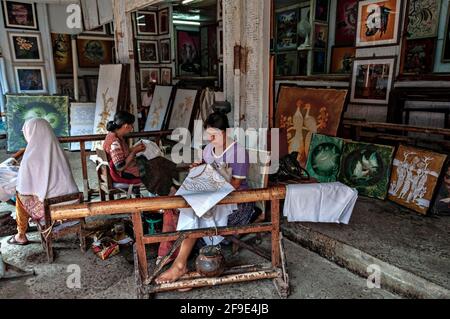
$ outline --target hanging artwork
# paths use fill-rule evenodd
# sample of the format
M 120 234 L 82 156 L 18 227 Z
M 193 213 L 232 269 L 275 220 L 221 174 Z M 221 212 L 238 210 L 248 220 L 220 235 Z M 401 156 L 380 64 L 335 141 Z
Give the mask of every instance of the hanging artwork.
M 292 51 L 294 52 L 289 52 L 281 53 L 277 54 L 276 73 L 277 76 L 290 76 L 297 75 L 298 73 L 298 65 L 297 67 L 298 60 L 298 56 L 297 51 Z
M 312 73 L 317 74 L 321 74 L 326 73 L 327 67 L 327 55 L 325 50 L 315 50 L 314 52 L 313 50 L 312 67 Z
M 164 122 L 166 118 L 169 109 L 173 86 L 156 86 L 149 112 L 146 123 L 145 128 L 145 132 L 160 131 L 164 129 Z
M 98 88 L 97 92 L 95 117 L 94 126 L 94 134 L 106 134 L 107 132 L 106 126 L 109 121 L 113 120 L 117 110 L 117 105 L 119 97 L 123 66 L 124 65 L 118 65 L 100 65 Z M 95 143 L 94 148 L 98 147 Z
M 326 49 L 328 46 L 328 26 L 327 24 L 315 23 L 314 26 L 314 47 L 318 49 Z
M 94 38 L 80 37 L 77 40 L 77 44 L 79 64 L 79 68 L 97 68 L 103 64 L 109 64 L 113 63 L 113 53 L 114 43 L 113 39 L 97 38 L 99 39 Z
M 57 77 L 56 83 L 57 89 L 57 94 L 59 95 L 66 96 L 70 97 L 68 98 L 73 101 L 75 99 L 74 88 L 74 82 L 73 77 Z M 81 78 L 80 77 L 78 81 L 79 89 L 79 102 L 80 102 L 84 103 L 89 101 L 89 98 L 87 90 L 85 81 Z
M 161 9 L 158 13 L 159 21 L 159 34 L 162 35 L 169 34 L 169 9 L 167 8 L 162 10 Z
M 448 164 L 444 168 L 444 177 L 438 191 L 438 195 L 435 203 L 433 209 L 434 214 L 441 215 L 450 215 L 450 163 L 446 163 Z
M 409 208 L 421 214 L 427 214 L 431 206 L 431 202 L 433 198 L 438 180 L 447 157 L 446 155 L 439 154 L 432 152 L 401 145 L 396 154 L 393 166 L 391 181 L 389 191 L 389 199 L 401 205 Z
M 339 181 L 353 188 L 357 189 L 360 195 L 384 200 L 387 195 L 390 176 L 391 166 L 395 150 L 394 147 L 379 145 L 354 142 L 346 142 L 343 149 L 339 177 Z
M 172 62 L 171 51 L 171 40 L 169 39 L 163 39 L 165 40 L 160 40 L 160 62 L 163 63 L 170 63 Z
M 440 14 L 441 0 L 409 0 L 408 9 L 408 15 L 407 19 L 408 23 L 407 30 L 407 39 L 414 39 L 436 37 L 438 30 Z
M 169 130 L 173 130 L 178 128 L 182 128 L 189 129 L 192 121 L 192 118 L 195 105 L 197 99 L 198 91 L 194 90 L 178 89 L 176 93 L 171 114 L 169 125 Z
M 136 33 L 138 36 L 141 35 L 158 35 L 158 31 L 157 27 L 158 23 L 157 12 L 143 11 L 138 11 L 136 14 Z
M 329 0 L 315 0 L 315 11 L 314 19 L 315 21 L 328 22 L 329 6 Z
M 397 44 L 399 41 L 399 28 L 400 24 L 401 0 L 368 0 L 358 2 L 359 7 L 356 42 L 356 46 L 359 47 L 380 45 Z
M 98 77 L 96 76 L 84 76 L 84 78 L 86 86 L 89 99 L 89 102 L 95 102 L 97 97 L 98 79 Z
M 201 75 L 201 68 L 200 45 L 200 32 L 196 31 L 183 31 L 177 30 L 177 50 L 178 72 L 179 75 Z
M 320 183 L 336 182 L 340 167 L 341 156 L 344 142 L 341 138 L 331 137 L 319 134 L 314 134 L 311 142 L 306 169 L 312 178 L 316 179 Z
M 378 104 L 388 104 L 390 91 L 391 91 L 393 80 L 395 64 L 395 58 L 390 58 L 386 59 L 358 59 L 354 61 L 352 81 L 352 89 L 351 102 L 355 103 Z
M 442 61 L 443 63 L 447 63 L 450 62 L 450 8 L 448 11 L 446 24 L 445 27 L 445 32 L 443 42 L 443 46 Z
M 332 52 L 330 73 L 335 74 L 351 74 L 352 70 L 353 63 L 355 59 L 356 53 L 356 47 L 333 47 Z
M 289 153 L 298 152 L 301 165 L 305 167 L 310 147 L 313 134 L 318 133 L 330 136 L 336 136 L 341 120 L 342 115 L 348 92 L 346 89 L 339 90 L 333 89 L 318 89 L 281 86 L 279 94 L 276 118 L 276 127 L 283 128 L 288 131 L 288 135 Z
M 161 85 L 171 85 L 172 83 L 172 68 L 161 68 Z
M 297 9 L 289 10 L 276 13 L 277 30 L 276 34 L 277 38 L 277 49 L 282 50 L 297 49 L 297 25 L 299 21 L 299 11 Z
M 27 120 L 35 118 L 42 118 L 48 121 L 54 130 L 56 136 L 69 136 L 68 121 L 68 98 L 59 96 L 21 96 L 7 95 L 7 106 L 8 148 L 8 152 L 14 152 L 26 147 L 26 142 L 23 136 L 22 127 Z
M 36 8 L 34 3 L 28 3 L 12 1 L 3 1 L 3 10 L 5 25 L 8 28 L 38 30 L 38 24 L 37 19 Z
M 159 41 L 139 40 L 137 42 L 139 63 L 145 64 L 146 63 L 157 64 L 159 63 L 158 42 Z
M 358 0 L 338 0 L 337 5 L 335 35 L 335 45 L 340 46 L 353 46 L 356 38 L 356 31 L 358 15 Z
M 96 103 L 71 103 L 70 110 L 70 136 L 82 136 L 93 135 Z M 80 143 L 70 143 L 70 151 L 76 151 L 80 150 Z M 86 150 L 92 149 L 92 143 L 88 141 L 85 145 Z
M 71 36 L 67 34 L 60 34 L 52 33 L 51 35 L 52 41 L 53 57 L 55 69 L 56 74 L 71 74 L 73 71 L 73 64 L 72 47 Z
M 140 70 L 141 90 L 145 91 L 148 90 L 150 84 L 160 84 L 160 69 L 158 68 L 141 68 Z
M 433 37 L 429 39 L 407 40 L 405 48 L 404 59 L 402 73 L 405 74 L 424 74 L 431 73 L 434 68 L 434 60 L 436 41 Z
M 10 45 L 12 53 L 12 58 L 13 62 L 43 62 L 43 58 L 41 44 L 41 38 L 39 33 L 13 33 L 9 33 Z
M 47 88 L 45 76 L 45 70 L 43 66 L 30 67 L 24 66 L 14 66 L 16 80 L 17 88 L 18 93 L 36 93 L 34 94 L 43 93 L 47 93 Z

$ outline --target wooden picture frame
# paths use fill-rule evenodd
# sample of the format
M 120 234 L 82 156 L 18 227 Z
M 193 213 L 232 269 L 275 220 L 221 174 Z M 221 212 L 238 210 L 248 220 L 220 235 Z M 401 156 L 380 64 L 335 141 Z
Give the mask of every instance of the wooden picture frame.
M 39 30 L 36 8 L 35 3 L 27 3 L 16 1 L 7 1 L 3 1 L 3 12 L 5 27 L 7 28 L 22 29 L 35 30 Z
M 159 62 L 159 50 L 158 48 L 159 44 L 157 40 L 137 40 L 138 60 L 140 64 L 158 64 Z
M 356 104 L 385 105 L 389 104 L 390 93 L 393 87 L 396 67 L 396 57 L 381 57 L 377 58 L 361 58 L 355 59 L 352 72 L 351 91 L 351 95 L 350 102 Z M 380 92 L 380 82 L 382 85 L 385 81 L 385 93 Z M 385 78 L 386 66 L 389 66 L 387 78 Z M 367 98 L 362 97 L 366 93 Z M 377 94 L 382 98 L 377 98 Z M 361 68 L 365 65 L 366 69 Z M 380 79 L 379 73 L 383 79 Z
M 402 51 L 402 61 L 400 71 L 401 75 L 410 75 L 429 74 L 433 72 L 434 68 L 435 57 L 436 49 L 436 38 L 427 38 L 423 39 L 419 39 L 407 40 L 404 43 L 404 47 Z
M 17 88 L 17 93 L 40 94 L 47 93 L 47 87 L 45 70 L 45 66 L 15 66 L 14 71 Z
M 159 35 L 166 35 L 170 33 L 170 25 L 169 12 L 169 8 L 166 8 L 159 11 L 158 12 L 158 23 Z
M 153 36 L 158 35 L 158 12 L 152 11 L 137 11 L 135 17 L 136 15 L 136 35 L 139 36 Z
M 356 47 L 360 48 L 367 47 L 390 45 L 399 45 L 402 14 L 402 0 L 366 0 L 358 2 L 358 20 L 356 34 Z M 377 12 L 381 12 L 385 17 L 378 22 L 372 17 Z M 389 16 L 393 13 L 393 19 Z M 384 21 L 387 25 L 381 25 Z M 378 6 L 375 9 L 374 6 Z
M 332 49 L 330 67 L 330 74 L 351 74 L 352 72 L 353 61 L 355 60 L 356 54 L 356 48 L 353 46 L 333 46 Z
M 441 0 L 415 0 L 412 7 L 412 0 L 408 0 L 406 9 L 405 28 L 408 40 L 412 40 L 436 37 L 438 35 L 440 19 Z
M 314 49 L 325 49 L 325 51 L 328 47 L 328 45 L 329 31 L 328 24 L 322 23 L 314 23 L 313 34 L 313 45 Z
M 148 90 L 148 83 L 152 82 L 153 83 L 158 84 L 156 85 L 160 84 L 161 78 L 161 72 L 160 68 L 154 67 L 151 67 L 147 68 L 140 68 L 140 74 L 141 90 L 144 91 Z
M 77 46 L 79 66 L 81 68 L 97 68 L 103 64 L 112 64 L 114 61 L 114 39 L 112 38 L 81 36 L 77 38 Z
M 172 85 L 172 80 L 173 78 L 172 73 L 173 71 L 171 67 L 167 67 L 169 68 L 162 68 L 160 69 L 161 73 L 160 80 L 160 84 L 164 86 L 165 85 Z
M 159 40 L 159 46 L 160 58 L 160 63 L 165 64 L 173 63 L 172 62 L 172 56 L 171 43 L 171 39 L 169 38 L 167 39 L 163 39 Z
M 9 32 L 8 36 L 10 44 L 11 53 L 13 62 L 15 63 L 44 62 L 43 56 L 41 36 L 40 33 L 31 33 Z
M 276 12 L 275 17 L 276 28 L 275 33 L 276 44 L 275 45 L 278 52 L 285 50 L 296 50 L 298 47 L 298 35 L 297 33 L 298 23 L 300 19 L 300 13 L 298 8 L 296 9 L 284 9 Z

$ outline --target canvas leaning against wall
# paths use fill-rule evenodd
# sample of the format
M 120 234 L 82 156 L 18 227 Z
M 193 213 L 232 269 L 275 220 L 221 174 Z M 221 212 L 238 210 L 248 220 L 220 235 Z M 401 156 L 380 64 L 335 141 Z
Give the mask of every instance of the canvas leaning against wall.
M 194 90 L 178 89 L 176 93 L 173 106 L 169 123 L 169 130 L 174 130 L 180 128 L 189 129 L 191 124 L 194 112 L 194 108 L 197 101 L 198 91 Z
M 353 188 L 357 189 L 360 195 L 384 200 L 387 196 L 392 162 L 395 150 L 395 147 L 381 145 L 353 142 L 346 142 L 343 149 L 340 168 L 339 181 Z
M 145 132 L 159 131 L 163 130 L 164 126 L 164 122 L 166 118 L 168 111 L 173 88 L 172 86 L 156 86 L 155 91 L 153 95 L 152 103 L 150 107 L 145 127 Z
M 8 148 L 8 152 L 14 152 L 26 147 L 26 142 L 23 136 L 22 129 L 25 121 L 35 118 L 42 118 L 48 121 L 54 130 L 56 136 L 69 136 L 68 109 L 68 97 L 54 96 L 21 96 L 7 95 L 7 104 Z
M 344 140 L 334 137 L 318 134 L 314 134 L 311 142 L 306 169 L 312 178 L 316 179 L 320 183 L 336 182 L 339 173 L 342 150 L 344 145 Z
M 430 209 L 437 184 L 439 178 L 444 164 L 448 156 L 428 151 L 401 145 L 396 154 L 393 166 L 391 181 L 389 191 L 389 199 L 399 204 L 422 214 L 427 214 Z
M 305 167 L 313 134 L 318 133 L 331 136 L 336 136 L 338 131 L 348 92 L 346 89 L 319 89 L 281 86 L 279 94 L 278 105 L 276 116 L 276 127 L 287 129 L 288 135 L 289 153 L 298 152 L 301 165 Z

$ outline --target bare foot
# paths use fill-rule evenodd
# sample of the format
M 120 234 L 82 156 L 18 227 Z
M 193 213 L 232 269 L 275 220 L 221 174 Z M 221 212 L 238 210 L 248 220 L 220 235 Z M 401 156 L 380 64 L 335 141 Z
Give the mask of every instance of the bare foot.
M 28 242 L 28 238 L 24 235 L 16 234 L 15 237 L 16 242 L 22 244 L 24 244 Z
M 187 269 L 186 265 L 178 264 L 179 263 L 174 263 L 171 268 L 158 277 L 155 282 L 160 285 L 163 284 L 171 283 L 175 282 L 187 273 Z

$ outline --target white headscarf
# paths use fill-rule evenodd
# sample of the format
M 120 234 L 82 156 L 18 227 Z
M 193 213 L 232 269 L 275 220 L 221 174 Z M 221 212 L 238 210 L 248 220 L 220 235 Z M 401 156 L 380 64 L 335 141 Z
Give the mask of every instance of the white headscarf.
M 24 124 L 23 129 L 24 137 L 28 144 L 21 163 L 18 176 L 17 190 L 21 195 L 28 196 L 37 196 L 41 203 L 46 199 L 77 193 L 79 192 L 78 188 L 74 180 L 69 163 L 49 123 L 43 119 L 31 119 Z

